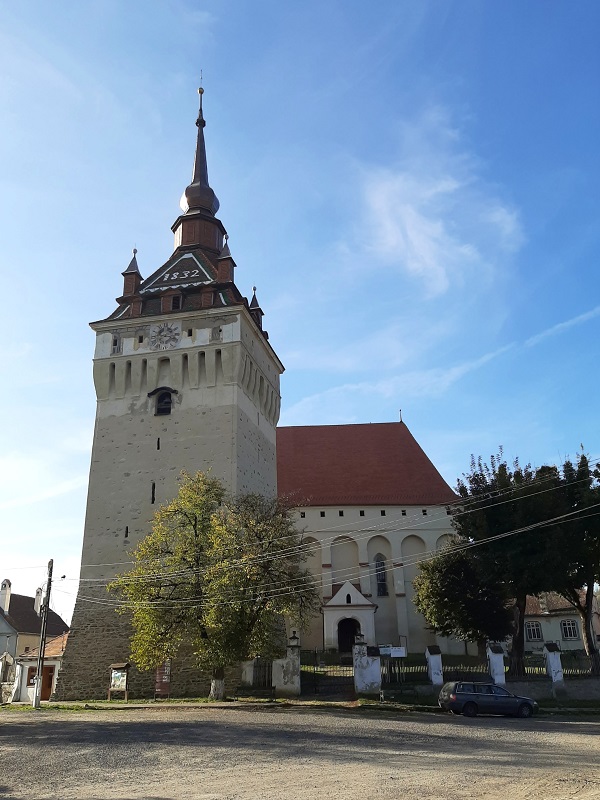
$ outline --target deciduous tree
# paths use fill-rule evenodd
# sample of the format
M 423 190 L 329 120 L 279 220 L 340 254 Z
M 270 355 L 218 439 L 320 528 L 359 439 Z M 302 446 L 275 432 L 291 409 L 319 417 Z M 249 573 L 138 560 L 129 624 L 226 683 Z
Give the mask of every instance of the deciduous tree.
M 218 699 L 224 695 L 224 667 L 257 655 L 270 655 L 281 645 L 284 634 L 283 618 L 288 618 L 301 627 L 319 606 L 311 575 L 302 565 L 305 558 L 301 535 L 296 529 L 287 507 L 275 499 L 252 494 L 229 500 L 220 481 L 198 472 L 194 477 L 183 473 L 179 493 L 172 502 L 160 508 L 155 516 L 152 531 L 134 550 L 134 568 L 115 580 L 111 587 L 124 599 L 123 613 L 131 612 L 133 624 L 132 659 L 140 669 L 151 669 L 180 652 L 183 646 L 191 647 L 199 666 L 212 671 L 211 696 Z
M 414 582 L 415 594 L 413 600 L 417 608 L 424 616 L 428 624 L 436 633 L 465 641 L 476 641 L 481 654 L 487 640 L 504 640 L 512 630 L 511 600 L 504 583 L 491 579 L 477 549 L 469 550 L 459 550 L 467 542 L 456 537 L 454 543 L 444 550 L 436 557 L 421 564 L 419 573 Z

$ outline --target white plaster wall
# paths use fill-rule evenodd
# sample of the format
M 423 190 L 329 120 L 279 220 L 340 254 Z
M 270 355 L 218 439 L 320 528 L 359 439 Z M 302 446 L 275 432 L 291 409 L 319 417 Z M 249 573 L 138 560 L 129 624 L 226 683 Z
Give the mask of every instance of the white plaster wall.
M 353 565 L 356 551 L 358 555 L 358 576 L 363 594 L 378 606 L 374 619 L 373 639 L 368 644 L 406 644 L 410 652 L 423 652 L 428 644 L 438 643 L 444 651 L 465 651 L 462 643 L 445 644 L 446 640 L 437 638 L 426 629 L 425 622 L 412 603 L 412 581 L 418 570 L 418 565 L 403 567 L 403 558 L 412 558 L 424 551 L 434 551 L 452 535 L 451 518 L 443 508 L 433 507 L 361 506 L 338 506 L 334 507 L 306 507 L 296 512 L 298 528 L 320 543 L 322 563 L 321 569 L 323 596 L 331 597 L 332 582 L 341 583 L 336 577 Z M 320 647 L 325 629 L 325 647 L 337 647 L 337 624 L 327 625 L 320 613 L 314 619 L 310 630 L 303 635 L 303 647 Z M 374 557 L 378 552 L 389 555 L 388 587 L 389 595 L 386 599 L 377 597 L 374 576 Z
M 556 642 L 562 650 L 579 650 L 584 649 L 584 645 L 582 635 L 582 622 L 578 614 L 566 612 L 564 614 L 548 616 L 543 615 L 537 616 L 528 616 L 526 621 L 536 621 L 541 624 L 542 632 L 542 640 L 525 640 L 525 647 L 527 651 L 543 652 L 544 642 Z M 567 639 L 563 638 L 560 624 L 561 620 L 575 620 L 577 624 L 579 636 L 577 639 Z

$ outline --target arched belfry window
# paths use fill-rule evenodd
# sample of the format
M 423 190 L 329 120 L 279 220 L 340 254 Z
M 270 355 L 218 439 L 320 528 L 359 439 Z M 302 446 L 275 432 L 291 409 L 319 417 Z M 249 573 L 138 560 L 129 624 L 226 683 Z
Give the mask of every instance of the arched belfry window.
M 348 593 L 346 596 L 346 604 L 351 604 L 351 595 Z
M 377 554 L 375 557 L 375 571 L 377 587 L 377 597 L 388 596 L 386 568 L 385 557 L 381 554 Z
M 177 390 L 167 386 L 161 386 L 147 394 L 149 398 L 155 397 L 155 415 L 170 415 L 174 400 L 173 395 L 178 394 Z
M 172 399 L 171 392 L 167 391 L 163 391 L 157 396 L 156 403 L 156 415 L 168 415 L 171 413 L 172 403 Z

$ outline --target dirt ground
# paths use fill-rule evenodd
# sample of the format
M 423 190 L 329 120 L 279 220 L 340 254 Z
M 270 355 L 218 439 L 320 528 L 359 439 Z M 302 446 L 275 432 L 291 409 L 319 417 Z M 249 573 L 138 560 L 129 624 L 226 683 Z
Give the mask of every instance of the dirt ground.
M 0 711 L 0 799 L 60 800 L 72 798 L 134 800 L 295 800 L 308 798 L 346 800 L 389 798 L 511 800 L 536 797 L 540 800 L 600 800 L 600 721 L 596 718 L 537 717 L 532 720 L 485 718 L 468 719 L 435 713 L 402 715 L 358 709 L 321 709 L 309 706 L 273 707 L 231 703 L 225 706 L 184 708 L 168 706 L 118 711 L 49 711 L 22 713 Z

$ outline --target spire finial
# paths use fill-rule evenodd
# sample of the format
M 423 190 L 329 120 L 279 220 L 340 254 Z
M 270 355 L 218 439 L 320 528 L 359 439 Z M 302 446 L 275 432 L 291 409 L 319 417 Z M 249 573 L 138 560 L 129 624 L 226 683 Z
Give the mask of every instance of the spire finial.
M 134 247 L 132 253 L 133 251 L 133 256 L 136 256 L 138 251 L 136 247 Z
M 203 117 L 203 108 L 202 101 L 204 90 L 201 85 L 197 90 L 199 97 L 199 110 L 198 117 L 195 124 L 199 127 L 205 127 L 206 123 Z
M 198 129 L 196 149 L 192 181 L 185 191 L 180 202 L 180 206 L 184 212 L 200 210 L 207 212 L 214 217 L 219 207 L 219 202 L 213 190 L 209 187 L 204 137 L 204 128 L 206 124 L 203 115 L 202 101 L 204 90 L 201 85 L 198 89 L 199 101 L 199 110 L 196 125 Z

